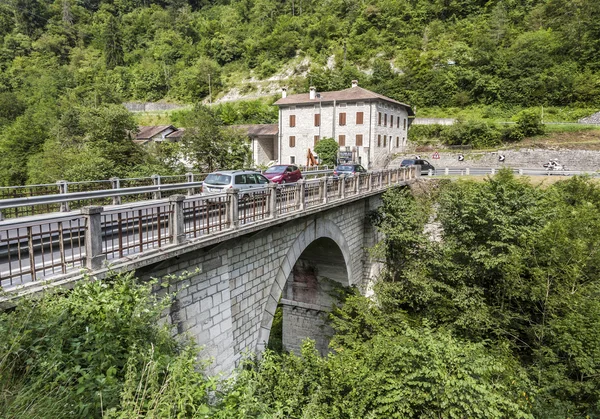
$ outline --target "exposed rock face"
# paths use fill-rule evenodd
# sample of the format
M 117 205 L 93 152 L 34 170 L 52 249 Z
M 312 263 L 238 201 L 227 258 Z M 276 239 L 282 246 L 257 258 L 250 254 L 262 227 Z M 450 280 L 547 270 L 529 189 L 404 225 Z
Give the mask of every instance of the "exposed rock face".
M 579 123 L 588 124 L 599 124 L 600 126 L 600 112 L 598 112 L 588 117 L 583 118 L 578 121 Z

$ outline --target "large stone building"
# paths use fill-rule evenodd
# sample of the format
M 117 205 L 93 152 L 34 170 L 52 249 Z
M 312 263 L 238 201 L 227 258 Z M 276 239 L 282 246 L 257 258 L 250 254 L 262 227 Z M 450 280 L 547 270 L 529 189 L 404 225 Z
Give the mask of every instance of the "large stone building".
M 289 95 L 283 90 L 282 98 L 275 102 L 279 109 L 279 125 L 276 145 L 278 149 L 273 155 L 278 156 L 279 163 L 288 163 L 305 164 L 308 150 L 312 150 L 321 138 L 334 138 L 338 143 L 341 151 L 351 152 L 351 159 L 369 168 L 378 168 L 385 167 L 394 153 L 403 151 L 406 144 L 408 128 L 414 113 L 410 106 L 358 86 L 357 81 L 352 81 L 352 87 L 341 91 L 317 92 L 315 88 L 311 88 L 309 93 Z

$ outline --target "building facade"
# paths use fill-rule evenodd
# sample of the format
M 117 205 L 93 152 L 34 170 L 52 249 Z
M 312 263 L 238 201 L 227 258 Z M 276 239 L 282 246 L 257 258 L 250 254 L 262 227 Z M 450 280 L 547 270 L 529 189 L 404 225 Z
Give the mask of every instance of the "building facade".
M 386 167 L 394 153 L 404 152 L 411 119 L 414 115 L 412 108 L 408 105 L 359 87 L 357 82 L 353 80 L 351 88 L 345 90 L 319 93 L 314 88 L 310 88 L 310 93 L 289 95 L 283 90 L 282 98 L 274 103 L 279 107 L 278 154 L 280 163 L 306 164 L 308 152 L 313 149 L 322 138 L 334 138 L 338 143 L 341 151 L 351 152 L 353 161 L 371 169 Z

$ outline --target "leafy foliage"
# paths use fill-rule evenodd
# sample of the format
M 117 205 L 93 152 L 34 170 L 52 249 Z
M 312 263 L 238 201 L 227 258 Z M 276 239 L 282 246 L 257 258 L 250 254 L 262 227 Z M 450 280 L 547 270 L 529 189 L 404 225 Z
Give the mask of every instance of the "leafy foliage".
M 335 139 L 327 137 L 320 139 L 316 146 L 315 145 L 314 151 L 319 157 L 321 164 L 325 165 L 334 166 L 337 162 L 337 158 L 339 149 L 339 145 Z
M 207 391 L 213 384 L 197 371 L 196 350 L 187 343 L 180 343 L 173 339 L 169 330 L 158 325 L 161 313 L 170 303 L 169 297 L 161 302 L 151 295 L 151 285 L 138 285 L 130 275 L 115 277 L 108 281 L 90 281 L 78 286 L 66 295 L 47 295 L 38 300 L 22 300 L 14 312 L 0 314 L 0 417 L 117 417 L 121 418 L 142 417 L 190 416 L 196 412 L 207 411 Z

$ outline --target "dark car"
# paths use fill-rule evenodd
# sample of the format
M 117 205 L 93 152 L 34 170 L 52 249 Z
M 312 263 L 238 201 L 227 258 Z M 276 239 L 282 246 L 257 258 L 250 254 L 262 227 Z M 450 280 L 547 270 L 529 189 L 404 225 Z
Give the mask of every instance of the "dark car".
M 263 172 L 263 175 L 271 181 L 271 182 L 280 184 L 297 182 L 298 180 L 302 179 L 302 174 L 297 166 L 293 165 L 273 165 Z
M 435 171 L 435 167 L 428 162 L 427 160 L 419 159 L 406 159 L 401 162 L 401 167 L 406 167 L 416 165 L 420 165 L 421 167 L 421 174 L 427 174 L 430 170 L 433 172 Z
M 345 164 L 340 164 L 335 168 L 333 173 L 333 177 L 336 178 L 343 175 L 348 177 L 352 177 L 356 175 L 359 175 L 363 173 L 367 173 L 367 170 L 363 168 L 360 164 L 350 163 Z

